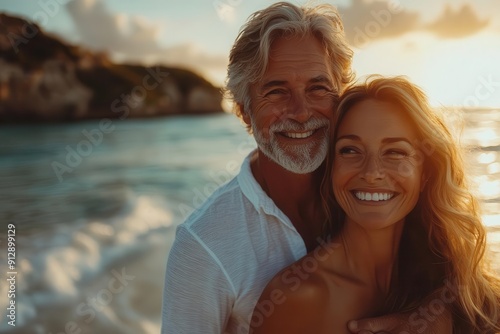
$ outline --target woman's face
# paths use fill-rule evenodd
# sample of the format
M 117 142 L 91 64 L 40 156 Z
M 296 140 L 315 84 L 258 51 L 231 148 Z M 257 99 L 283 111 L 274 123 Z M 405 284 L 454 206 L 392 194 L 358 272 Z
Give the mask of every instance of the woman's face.
M 346 214 L 347 221 L 355 222 L 367 229 L 381 229 L 401 221 L 416 206 L 423 183 L 423 162 L 422 155 L 418 149 L 418 137 L 415 127 L 405 113 L 392 103 L 369 99 L 356 104 L 349 110 L 340 124 L 334 148 L 335 152 L 333 171 L 333 186 L 335 197 Z

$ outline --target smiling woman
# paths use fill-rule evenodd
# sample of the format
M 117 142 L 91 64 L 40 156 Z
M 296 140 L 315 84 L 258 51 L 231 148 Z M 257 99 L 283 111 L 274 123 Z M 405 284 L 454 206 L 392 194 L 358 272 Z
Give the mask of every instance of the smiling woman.
M 401 319 L 407 333 L 419 333 L 427 329 L 430 322 L 412 311 L 425 307 L 438 325 L 432 329 L 441 333 L 497 333 L 500 329 L 500 281 L 489 269 L 485 255 L 485 230 L 481 223 L 477 202 L 468 189 L 459 148 L 444 123 L 429 107 L 425 95 L 416 87 L 402 78 L 370 78 L 367 83 L 347 88 L 341 98 L 333 119 L 332 147 L 328 154 L 322 192 L 326 211 L 328 215 L 326 236 L 330 241 L 277 274 L 264 290 L 254 311 L 254 334 L 278 333 L 349 333 L 347 321 L 393 313 L 410 312 Z M 272 312 L 261 313 L 272 302 Z M 303 268 L 307 274 L 298 271 Z
M 408 116 L 402 114 L 394 104 L 370 99 L 361 102 L 353 106 L 338 129 L 335 147 L 335 153 L 333 177 L 333 186 L 335 197 L 339 203 L 346 212 L 347 220 L 353 219 L 358 223 L 370 228 L 383 228 L 390 224 L 402 225 L 405 215 L 415 207 L 426 178 L 422 171 L 422 162 L 418 147 L 419 140 L 415 129 Z

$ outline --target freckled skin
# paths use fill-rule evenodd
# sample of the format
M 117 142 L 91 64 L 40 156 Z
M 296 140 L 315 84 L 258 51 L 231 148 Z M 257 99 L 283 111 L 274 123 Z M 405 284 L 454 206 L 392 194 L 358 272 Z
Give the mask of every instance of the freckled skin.
M 355 222 L 365 227 L 374 229 L 383 228 L 402 221 L 417 203 L 423 183 L 422 170 L 422 164 L 417 147 L 418 138 L 414 127 L 409 119 L 392 104 L 374 100 L 365 100 L 355 105 L 350 109 L 340 125 L 335 146 L 335 159 L 333 171 L 333 181 L 334 192 L 337 200 L 346 213 L 348 222 Z M 370 202 L 358 200 L 352 193 L 357 190 L 372 192 L 397 192 L 396 196 L 388 201 L 380 201 L 378 206 L 367 205 Z M 402 138 L 408 141 L 383 142 L 388 138 Z M 352 134 L 360 139 L 355 140 L 350 137 Z
M 350 109 L 340 125 L 336 143 L 331 149 L 335 149 L 335 160 L 333 170 L 333 184 L 335 196 L 347 216 L 342 234 L 320 248 L 324 255 L 319 256 L 312 252 L 285 269 L 273 278 L 262 294 L 259 302 L 268 305 L 274 291 L 283 291 L 283 301 L 273 305 L 274 309 L 262 322 L 252 328 L 254 334 L 289 333 L 348 334 L 347 324 L 350 320 L 371 317 L 381 308 L 389 291 L 393 268 L 397 256 L 404 218 L 413 208 L 418 200 L 424 178 L 416 144 L 418 138 L 415 128 L 408 118 L 392 104 L 371 100 L 366 100 L 355 105 Z M 359 200 L 352 194 L 353 190 L 378 192 L 393 192 L 397 194 L 391 201 L 367 203 Z M 306 270 L 307 277 L 294 276 L 290 274 L 291 268 Z M 315 270 L 307 270 L 312 264 Z M 254 314 L 259 315 L 257 307 Z

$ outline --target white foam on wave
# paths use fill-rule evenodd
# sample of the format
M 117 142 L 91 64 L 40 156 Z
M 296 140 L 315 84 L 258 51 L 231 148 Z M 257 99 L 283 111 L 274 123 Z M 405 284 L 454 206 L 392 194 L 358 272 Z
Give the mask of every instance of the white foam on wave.
M 17 264 L 17 316 L 16 329 L 28 333 L 64 333 L 68 323 L 85 333 L 158 333 L 160 329 L 161 300 L 165 260 L 174 235 L 176 220 L 168 206 L 175 207 L 173 203 L 168 204 L 157 198 L 129 195 L 128 204 L 122 213 L 104 220 L 82 221 L 60 226 L 54 231 L 49 231 L 26 240 L 18 239 L 19 253 Z M 488 238 L 494 258 L 500 259 L 500 214 L 483 215 L 483 222 L 489 229 Z M 0 298 L 0 316 L 5 317 L 6 298 Z M 2 320 L 0 327 L 0 332 L 7 333 L 13 329 Z M 123 273 L 133 278 L 120 283 L 115 278 Z M 0 285 L 0 295 L 6 296 L 5 285 Z
M 23 329 L 31 333 L 59 333 L 65 331 L 65 325 L 73 321 L 81 328 L 89 327 L 93 332 L 112 332 L 117 330 L 122 333 L 133 332 L 134 326 L 126 325 L 127 319 L 135 317 L 130 312 L 129 300 L 133 294 L 143 290 L 145 286 L 137 286 L 142 280 L 135 281 L 125 289 L 126 293 L 115 294 L 120 286 L 119 278 L 124 271 L 128 275 L 130 268 L 134 266 L 134 259 L 147 258 L 140 261 L 156 261 L 148 264 L 164 269 L 166 252 L 163 248 L 155 258 L 145 256 L 161 246 L 168 247 L 174 235 L 172 210 L 168 209 L 168 204 L 158 198 L 130 195 L 124 211 L 105 220 L 83 221 L 59 226 L 54 230 L 28 237 L 18 236 L 16 241 L 18 246 L 16 300 L 16 330 Z M 134 333 L 150 333 L 152 329 L 158 331 L 156 320 L 149 322 L 137 321 L 136 326 L 145 329 Z M 6 312 L 6 298 L 0 298 L 0 315 L 5 320 Z M 14 329 L 3 321 L 0 325 L 0 332 Z M 5 285 L 1 285 L 0 294 L 6 295 Z M 156 283 L 161 285 L 163 279 L 161 274 Z M 117 312 L 124 315 L 130 313 L 123 318 L 117 317 Z M 107 305 L 110 293 L 114 300 Z M 88 321 L 93 310 L 93 320 Z M 161 295 L 161 290 L 154 293 Z M 102 330 L 96 331 L 96 327 Z

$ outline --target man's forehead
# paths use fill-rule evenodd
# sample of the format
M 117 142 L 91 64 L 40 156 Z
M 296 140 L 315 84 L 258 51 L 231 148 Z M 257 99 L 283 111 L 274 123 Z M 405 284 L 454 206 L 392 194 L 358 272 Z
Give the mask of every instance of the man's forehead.
M 299 78 L 304 81 L 312 80 L 314 78 L 320 78 L 316 81 L 320 81 L 326 78 L 332 79 L 332 74 L 330 60 L 321 42 L 316 37 L 312 36 L 301 37 L 281 38 L 274 41 L 270 51 L 266 69 L 263 75 L 262 81 L 281 80 L 287 78 L 291 80 Z
M 299 60 L 302 58 L 306 58 L 316 62 L 326 62 L 328 58 L 327 56 L 327 52 L 323 44 L 313 35 L 307 35 L 303 37 L 282 37 L 277 39 L 272 42 L 269 52 L 269 62 L 276 61 L 282 62 L 283 61 L 288 61 Z

